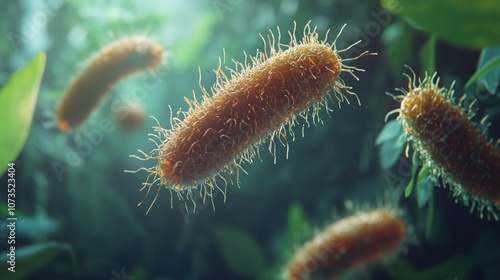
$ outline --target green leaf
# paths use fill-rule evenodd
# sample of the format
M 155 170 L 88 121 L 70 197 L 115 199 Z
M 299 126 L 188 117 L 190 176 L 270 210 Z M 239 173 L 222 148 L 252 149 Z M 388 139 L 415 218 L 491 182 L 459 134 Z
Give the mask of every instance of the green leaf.
M 272 264 L 274 265 L 267 266 L 258 277 L 257 280 L 263 280 L 278 279 L 282 279 L 283 271 L 283 265 L 281 264 Z
M 475 49 L 480 49 L 486 46 L 500 45 L 500 27 L 499 29 L 500 7 L 497 0 L 479 0 L 475 1 L 465 0 L 448 0 L 444 1 L 428 0 L 381 0 L 381 5 L 387 10 L 395 14 L 399 14 L 411 24 L 416 27 L 425 31 L 430 34 L 434 35 L 438 38 L 455 45 Z
M 422 208 L 426 204 L 429 199 L 431 195 L 433 190 L 434 184 L 430 176 L 427 176 L 428 172 L 428 167 L 424 166 L 421 170 L 418 176 L 418 179 L 416 184 L 417 188 L 416 187 L 417 195 L 417 201 L 419 208 Z
M 404 148 L 404 141 L 401 141 L 399 137 L 394 139 L 383 143 L 381 146 L 379 151 L 380 163 L 383 170 L 387 170 L 393 166 L 396 163 L 400 156 Z
M 0 130 L 0 145 L 3 149 L 0 149 L 0 177 L 7 169 L 7 164 L 16 160 L 24 145 L 28 135 L 31 126 L 40 84 L 44 72 L 46 56 L 43 52 L 36 57 L 27 65 L 13 74 L 8 82 L 0 91 L 0 119 L 4 120 Z
M 376 140 L 376 144 L 381 146 L 379 152 L 379 157 L 381 166 L 383 170 L 387 170 L 397 161 L 403 150 L 406 141 L 402 141 L 404 137 L 403 130 L 401 124 L 396 120 L 392 120 L 386 124 L 378 136 Z
M 386 270 L 390 276 L 394 279 L 400 280 L 404 279 L 406 280 L 410 277 L 417 274 L 417 272 L 410 262 L 402 258 L 398 258 L 389 264 L 386 268 Z
M 425 270 L 412 277 L 406 278 L 409 279 L 419 280 L 438 279 L 455 279 L 459 280 L 466 279 L 471 279 L 468 276 L 474 267 L 472 265 L 471 258 L 466 254 L 456 254 L 451 257 L 441 262 L 436 265 Z
M 386 141 L 392 140 L 396 138 L 398 138 L 402 135 L 403 131 L 402 127 L 399 121 L 395 120 L 390 120 L 392 121 L 387 122 L 382 130 L 377 137 L 376 141 L 376 145 L 379 145 Z
M 498 251 L 489 249 L 494 248 L 498 248 L 498 239 L 494 233 L 490 233 L 486 231 L 481 231 L 476 239 L 473 249 L 466 253 L 458 253 L 446 259 L 427 268 L 419 270 L 415 269 L 411 263 L 402 258 L 397 259 L 386 267 L 386 270 L 393 279 L 400 280 L 417 280 L 440 279 L 470 279 L 471 272 L 478 269 L 478 266 L 495 262 L 498 258 Z
M 412 28 L 408 24 L 401 22 L 397 22 L 388 26 L 384 31 L 381 37 L 382 41 L 385 46 L 385 50 L 384 53 L 387 58 L 392 74 L 397 79 L 401 77 L 401 73 L 403 70 L 404 65 L 412 65 L 414 41 Z
M 492 95 L 496 94 L 499 85 L 500 77 L 500 67 L 498 67 L 479 78 L 479 83 L 483 85 Z M 480 69 L 490 61 L 494 59 L 500 58 L 500 47 L 487 47 L 482 50 L 479 62 L 478 69 Z
M 465 88 L 470 87 L 474 83 L 487 74 L 497 69 L 496 77 L 496 81 L 494 80 L 491 81 L 491 87 L 489 86 L 489 82 L 486 86 L 490 93 L 494 94 L 498 85 L 498 76 L 500 72 L 497 68 L 500 67 L 500 53 L 497 55 L 491 58 L 487 61 L 483 61 L 485 54 L 484 49 L 481 57 L 481 61 L 477 71 L 473 75 L 467 82 Z M 494 89 L 490 89 L 493 87 L 494 85 Z
M 431 233 L 434 215 L 434 205 L 433 188 L 431 188 L 429 198 L 429 202 L 427 215 L 426 230 L 425 235 L 427 240 L 429 240 L 431 236 Z
M 285 248 L 291 248 L 296 245 L 300 243 L 304 238 L 310 234 L 312 230 L 308 220 L 301 205 L 297 203 L 295 203 L 290 206 L 288 213 L 288 222 L 287 227 L 286 240 L 287 244 L 285 244 Z
M 431 267 L 420 271 L 415 269 L 412 264 L 405 260 L 401 259 L 395 260 L 386 270 L 394 279 L 401 280 L 417 280 L 440 279 L 458 279 L 456 280 L 469 279 L 467 278 L 474 267 L 470 255 L 466 254 L 457 254 Z
M 8 212 L 9 214 L 7 200 L 5 200 L 5 203 L 0 202 L 0 218 L 5 218 L 9 217 Z M 18 209 L 14 209 L 17 211 L 15 211 L 16 217 L 20 218 L 21 217 L 25 218 L 25 214 L 22 210 Z
M 425 164 L 422 169 L 419 171 L 415 185 L 416 187 L 417 196 L 417 200 L 419 208 L 423 207 L 427 201 L 429 197 L 428 198 L 429 192 L 429 188 L 430 188 L 433 187 L 432 181 L 429 176 L 427 176 L 429 171 L 429 167 Z M 430 183 L 430 187 L 428 185 L 428 183 Z
M 201 17 L 197 17 L 194 22 L 192 26 L 192 30 L 190 31 L 190 35 L 187 40 L 178 44 L 174 51 L 175 53 L 175 58 L 174 63 L 178 63 L 180 67 L 195 66 L 199 66 L 200 60 L 202 56 L 202 53 L 210 39 L 212 39 L 212 35 L 215 27 L 218 22 L 218 17 L 214 14 L 208 14 Z
M 144 264 L 138 264 L 134 266 L 131 273 L 134 277 L 134 279 L 139 279 L 137 280 L 144 279 L 148 279 L 148 271 Z
M 9 251 L 0 253 L 0 279 L 8 279 L 12 280 L 23 279 L 32 274 L 50 262 L 56 255 L 58 253 L 62 251 L 72 251 L 71 247 L 68 245 L 55 242 L 49 242 L 45 243 L 37 244 L 23 247 L 17 247 L 15 251 L 15 272 L 8 271 L 10 264 L 7 262 L 10 260 Z
M 420 56 L 421 62 L 422 65 L 424 70 L 431 75 L 436 71 L 435 66 L 435 59 L 436 41 L 436 36 L 431 36 L 427 42 L 425 43 L 420 52 Z
M 228 268 L 235 274 L 242 277 L 254 278 L 261 273 L 265 266 L 265 260 L 263 251 L 257 242 L 249 235 L 245 232 L 236 228 L 225 226 L 217 226 L 214 231 L 216 241 L 223 260 L 224 260 Z
M 413 154 L 412 165 L 412 170 L 411 179 L 409 183 L 405 189 L 405 197 L 407 198 L 411 195 L 413 188 L 415 184 L 415 178 L 417 177 L 417 173 L 419 169 L 419 161 L 417 152 L 414 152 Z

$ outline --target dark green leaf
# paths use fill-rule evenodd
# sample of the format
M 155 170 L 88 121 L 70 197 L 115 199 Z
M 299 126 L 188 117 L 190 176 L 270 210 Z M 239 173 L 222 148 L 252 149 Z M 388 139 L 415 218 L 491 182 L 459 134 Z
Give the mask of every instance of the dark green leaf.
M 435 60 L 436 41 L 437 41 L 435 36 L 431 36 L 427 42 L 425 43 L 420 52 L 421 63 L 424 70 L 431 75 L 436 71 L 435 68 Z
M 500 79 L 500 67 L 498 67 L 493 70 L 479 78 L 479 83 L 483 85 L 490 93 L 490 94 L 494 95 L 497 91 Z M 478 69 L 480 69 L 490 61 L 496 59 L 500 58 L 500 47 L 488 47 L 484 48 L 481 54 L 479 62 Z
M 457 254 L 429 268 L 420 271 L 415 269 L 410 262 L 402 259 L 397 260 L 387 268 L 387 272 L 395 279 L 400 280 L 417 280 L 440 279 L 468 279 L 469 274 L 476 265 L 472 260 L 471 255 L 461 253 L 463 254 Z
M 11 257 L 7 255 L 9 251 L 0 253 L 0 279 L 7 279 L 12 280 L 23 279 L 49 263 L 54 258 L 58 252 L 71 250 L 68 245 L 55 242 L 46 243 L 31 245 L 23 247 L 17 247 L 15 251 L 15 274 L 7 269 L 11 266 L 8 262 Z
M 265 260 L 263 251 L 257 242 L 249 235 L 247 233 L 236 228 L 225 226 L 219 226 L 215 228 L 215 237 L 220 253 L 228 268 L 234 273 L 239 276 L 253 278 L 260 274 L 265 265 Z
M 401 73 L 403 69 L 404 65 L 409 65 L 413 64 L 412 60 L 413 54 L 413 35 L 412 28 L 405 23 L 400 22 L 396 22 L 387 27 L 384 31 L 381 37 L 383 43 L 386 47 L 385 50 L 385 54 L 387 57 L 391 71 L 394 77 L 398 78 L 402 76 Z
M 479 0 L 475 1 L 465 0 L 447 1 L 425 0 L 381 0 L 382 6 L 391 12 L 400 15 L 417 28 L 422 29 L 440 39 L 456 45 L 470 48 L 479 49 L 488 46 L 500 45 L 500 28 L 498 28 L 500 21 L 500 6 L 497 0 Z
M 495 94 L 498 84 L 500 72 L 500 48 L 485 48 L 482 52 L 478 69 L 473 75 L 467 82 L 465 87 L 467 88 L 479 80 L 483 83 L 491 94 Z M 486 80 L 486 75 L 488 76 Z
M 287 244 L 285 244 L 285 248 L 290 248 L 298 244 L 306 236 L 311 233 L 311 227 L 301 205 L 297 203 L 295 203 L 290 206 L 288 215 L 287 236 Z
M 412 276 L 417 274 L 417 272 L 410 262 L 402 258 L 399 258 L 393 262 L 388 266 L 387 266 L 386 270 L 393 279 L 402 280 L 407 280 Z
M 433 192 L 433 188 L 430 189 L 429 199 L 428 210 L 427 214 L 426 231 L 425 235 L 427 240 L 429 240 L 431 236 L 432 226 L 434 218 L 434 205 Z
M 473 262 L 471 262 L 471 258 L 466 254 L 456 254 L 451 257 L 413 276 L 408 278 L 409 279 L 419 280 L 438 279 L 471 279 L 467 277 L 473 268 Z

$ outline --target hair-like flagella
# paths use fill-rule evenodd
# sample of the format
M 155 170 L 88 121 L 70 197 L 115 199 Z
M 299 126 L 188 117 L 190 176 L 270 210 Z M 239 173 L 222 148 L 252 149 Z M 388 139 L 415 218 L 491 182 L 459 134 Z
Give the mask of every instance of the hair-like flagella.
M 357 57 L 342 59 L 338 54 L 349 49 L 357 43 L 344 50 L 336 50 L 335 41 L 331 45 L 324 40 L 318 39 L 318 33 L 306 25 L 303 37 L 300 43 L 295 36 L 295 32 L 289 33 L 291 40 L 288 46 L 281 45 L 279 28 L 277 40 L 272 31 L 266 40 L 270 48 L 246 58 L 244 63 L 235 62 L 235 69 L 229 69 L 230 77 L 222 70 L 221 63 L 216 71 L 217 81 L 210 94 L 201 86 L 204 101 L 189 100 L 190 111 L 179 113 L 185 118 L 180 121 L 179 116 L 172 118 L 172 129 L 168 130 L 157 125 L 153 140 L 158 146 L 150 155 L 141 151 L 144 160 L 153 158 L 158 160 L 158 164 L 150 168 L 140 168 L 151 173 L 144 185 L 148 192 L 153 185 L 158 184 L 157 194 L 151 205 L 155 202 L 162 185 L 176 192 L 181 200 L 183 190 L 188 190 L 188 198 L 192 199 L 190 191 L 202 184 L 204 192 L 203 196 L 210 195 L 216 186 L 225 194 L 215 181 L 218 176 L 227 185 L 227 179 L 223 174 L 238 173 L 242 162 L 251 162 L 258 150 L 259 145 L 270 137 L 269 151 L 275 154 L 275 139 L 286 145 L 286 132 L 295 137 L 291 127 L 297 123 L 297 117 L 301 115 L 307 122 L 310 114 L 314 123 L 320 121 L 319 112 L 322 106 L 327 107 L 328 101 L 331 97 L 329 92 L 333 89 L 337 102 L 348 101 L 342 90 L 354 95 L 339 77 L 342 72 L 348 72 L 356 78 L 354 71 L 364 71 L 352 66 L 348 66 L 343 63 L 371 53 L 364 52 Z
M 475 114 L 473 108 L 475 101 L 465 108 L 461 105 L 467 96 L 465 96 L 457 102 L 453 95 L 453 90 L 438 87 L 439 79 L 435 74 L 431 77 L 427 76 L 416 85 L 415 77 L 409 78 L 408 89 L 400 89 L 404 94 L 395 98 L 401 101 L 398 118 L 401 122 L 408 139 L 425 164 L 429 167 L 436 183 L 441 180 L 443 184 L 449 186 L 456 200 L 471 206 L 471 212 L 477 209 L 480 218 L 486 210 L 488 218 L 492 217 L 498 221 L 497 211 L 500 207 L 500 151 L 497 140 L 495 144 L 485 136 L 487 127 L 485 116 L 478 124 L 471 120 Z
M 144 69 L 149 69 L 153 70 L 159 68 L 163 59 L 163 47 L 157 43 L 143 36 L 135 36 L 121 39 L 110 44 L 105 47 L 93 57 L 69 87 L 58 110 L 57 119 L 57 124 L 62 131 L 71 131 L 83 124 L 98 103 L 117 81 L 131 74 Z
M 315 279 L 335 279 L 351 269 L 377 261 L 381 261 L 389 258 L 398 252 L 406 238 L 408 232 L 402 217 L 397 209 L 391 209 L 381 208 L 381 209 L 364 212 L 360 212 L 337 221 L 318 234 L 297 250 L 288 265 L 285 272 L 285 279 L 292 280 Z

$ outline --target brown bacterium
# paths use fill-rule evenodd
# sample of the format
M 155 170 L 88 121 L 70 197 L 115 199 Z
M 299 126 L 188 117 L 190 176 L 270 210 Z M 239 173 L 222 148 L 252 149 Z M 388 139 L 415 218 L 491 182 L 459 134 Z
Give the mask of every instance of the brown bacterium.
M 364 70 L 344 64 L 362 57 L 375 54 L 366 51 L 354 58 L 341 58 L 340 54 L 355 46 L 359 41 L 342 50 L 336 50 L 336 42 L 342 30 L 331 44 L 327 42 L 328 31 L 324 40 L 319 39 L 319 34 L 308 23 L 304 29 L 302 40 L 296 39 L 295 30 L 289 33 L 290 41 L 287 45 L 280 43 L 281 35 L 278 27 L 277 36 L 272 32 L 264 40 L 264 52 L 257 51 L 256 56 L 246 56 L 243 63 L 234 61 L 234 69 L 226 68 L 229 74 L 224 71 L 221 60 L 215 72 L 217 77 L 215 85 L 208 91 L 200 84 L 204 101 L 188 100 L 189 110 L 171 118 L 171 129 L 165 129 L 158 124 L 154 129 L 156 133 L 149 135 L 157 147 L 150 154 L 139 150 L 142 156 L 132 156 L 142 160 L 156 159 L 158 163 L 152 167 L 144 167 L 134 171 L 146 170 L 149 174 L 141 190 L 146 189 L 145 199 L 153 186 L 157 186 L 156 195 L 148 210 L 154 203 L 163 187 L 175 192 L 181 200 L 185 201 L 183 194 L 187 192 L 186 198 L 194 202 L 192 191 L 201 186 L 200 192 L 205 202 L 207 194 L 213 202 L 213 192 L 217 187 L 225 195 L 228 181 L 233 182 L 229 175 L 236 173 L 237 183 L 240 170 L 246 173 L 241 165 L 245 162 L 252 162 L 262 144 L 269 138 L 269 150 L 273 155 L 276 163 L 276 140 L 286 146 L 288 155 L 287 140 L 296 138 L 292 128 L 299 123 L 298 117 L 302 117 L 309 127 L 310 119 L 315 124 L 321 121 L 319 114 L 321 108 L 325 107 L 327 112 L 331 111 L 328 107 L 332 91 L 338 103 L 349 102 L 345 93 L 351 95 L 360 101 L 339 76 L 343 72 L 347 72 L 357 79 L 355 72 Z

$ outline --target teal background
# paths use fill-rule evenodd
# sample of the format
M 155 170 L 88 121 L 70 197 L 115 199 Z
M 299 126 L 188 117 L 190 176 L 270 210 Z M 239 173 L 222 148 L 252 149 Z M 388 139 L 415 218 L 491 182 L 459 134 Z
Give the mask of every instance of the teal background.
M 0 266 L 0 279 L 280 279 L 283 269 L 298 246 L 335 220 L 349 214 L 349 203 L 360 209 L 377 208 L 382 204 L 402 207 L 411 233 L 401 252 L 391 258 L 390 262 L 347 274 L 344 279 L 497 279 L 498 274 L 500 224 L 493 220 L 481 219 L 467 207 L 455 203 L 448 189 L 421 182 L 407 198 L 403 193 L 412 176 L 411 158 L 404 157 L 404 145 L 375 143 L 385 124 L 385 114 L 399 106 L 386 92 L 397 94 L 396 88 L 407 87 L 408 64 L 420 78 L 425 71 L 438 72 L 442 86 L 449 87 L 454 79 L 456 96 L 466 93 L 478 99 L 477 121 L 488 114 L 492 123 L 488 137 L 496 140 L 500 135 L 498 80 L 499 43 L 497 34 L 500 18 L 497 1 L 388 1 L 336 0 L 298 1 L 294 0 L 254 1 L 231 0 L 191 1 L 80 1 L 72 0 L 34 1 L 24 0 L 0 2 L 0 86 L 4 86 L 15 71 L 22 68 L 41 52 L 46 52 L 47 59 L 28 139 L 16 160 L 16 244 L 18 252 L 16 275 L 5 273 L 4 260 Z M 299 39 L 305 24 L 310 21 L 322 38 L 330 28 L 329 43 L 333 40 L 343 24 L 347 25 L 337 43 L 340 49 L 362 39 L 360 47 L 341 55 L 349 58 L 366 49 L 379 54 L 348 63 L 367 71 L 359 74 L 360 82 L 343 72 L 342 77 L 362 101 L 359 107 L 351 97 L 351 105 L 330 104 L 331 118 L 322 109 L 321 116 L 324 123 L 305 128 L 305 137 L 301 137 L 301 126 L 295 127 L 296 140 L 289 142 L 289 159 L 285 158 L 286 148 L 278 145 L 275 165 L 266 142 L 260 149 L 260 158 L 243 165 L 248 174 L 240 173 L 240 186 L 228 185 L 226 203 L 219 192 L 214 198 L 215 211 L 197 196 L 197 211 L 188 213 L 174 193 L 172 209 L 168 191 L 163 191 L 149 214 L 145 215 L 149 201 L 137 208 L 144 195 L 139 189 L 147 173 L 130 174 L 123 171 L 156 164 L 129 158 L 138 149 L 149 151 L 155 146 L 146 139 L 156 123 L 149 115 L 155 116 L 164 128 L 169 128 L 170 105 L 174 113 L 189 108 L 183 97 L 202 99 L 198 79 L 207 90 L 215 83 L 215 70 L 225 50 L 226 66 L 233 67 L 232 59 L 242 62 L 245 52 L 251 55 L 264 48 L 259 33 L 265 36 L 280 27 L 282 43 L 289 43 L 287 32 L 293 30 L 295 20 Z M 84 127 L 71 134 L 60 133 L 55 123 L 55 113 L 66 88 L 92 54 L 111 41 L 129 35 L 145 35 L 165 46 L 165 64 L 156 75 L 144 72 L 119 82 L 96 109 Z M 143 108 L 145 120 L 142 126 L 132 131 L 120 130 L 117 106 L 129 102 Z M 7 215 L 7 177 L 5 173 L 1 179 L 0 216 L 3 224 Z M 0 225 L 0 250 L 5 258 L 7 228 Z M 489 63 L 486 73 L 465 87 L 476 71 Z M 396 125 L 385 132 L 393 140 L 402 134 Z M 456 22 L 467 22 L 473 33 L 455 27 Z M 103 120 L 112 122 L 112 129 L 98 130 Z M 3 122 L 15 124 L 17 116 L 13 115 Z M 2 124 L 0 131 L 10 133 Z

